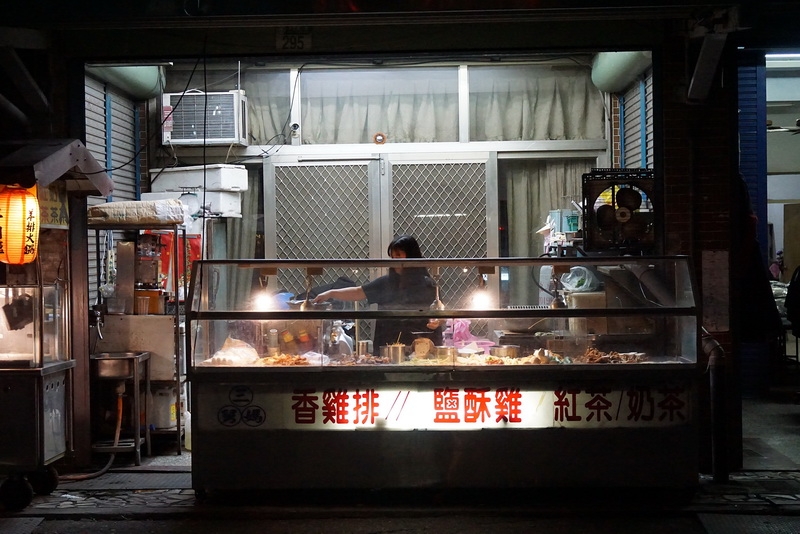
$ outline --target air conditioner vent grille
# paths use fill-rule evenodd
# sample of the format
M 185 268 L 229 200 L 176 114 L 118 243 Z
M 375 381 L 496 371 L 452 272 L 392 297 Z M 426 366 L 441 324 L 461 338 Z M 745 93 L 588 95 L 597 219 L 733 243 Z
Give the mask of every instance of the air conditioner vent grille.
M 163 140 L 164 144 L 185 145 L 224 145 L 228 144 L 247 145 L 247 101 L 243 93 L 239 91 L 214 93 L 170 93 L 164 95 L 163 102 L 165 120 Z

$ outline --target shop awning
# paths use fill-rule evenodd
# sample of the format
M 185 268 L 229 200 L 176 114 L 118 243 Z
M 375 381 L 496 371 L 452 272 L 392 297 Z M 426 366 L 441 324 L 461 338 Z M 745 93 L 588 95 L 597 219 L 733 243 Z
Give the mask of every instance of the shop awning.
M 72 139 L 47 139 L 4 142 L 0 142 L 0 184 L 11 185 L 17 184 L 27 188 L 37 185 L 45 188 L 60 178 L 67 183 L 67 191 L 79 191 L 89 195 L 109 196 L 113 190 L 113 182 L 100 164 L 80 140 Z

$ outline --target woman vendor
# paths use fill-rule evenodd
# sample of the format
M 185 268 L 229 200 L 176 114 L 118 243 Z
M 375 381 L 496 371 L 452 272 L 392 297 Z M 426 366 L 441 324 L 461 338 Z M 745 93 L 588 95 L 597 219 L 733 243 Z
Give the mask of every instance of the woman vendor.
M 356 301 L 367 300 L 369 304 L 377 304 L 379 310 L 399 310 L 428 309 L 436 297 L 436 284 L 425 267 L 391 267 L 388 274 L 359 286 L 331 289 L 318 294 L 312 302 L 317 303 L 333 299 L 348 301 Z M 373 343 L 373 352 L 378 355 L 381 346 L 397 343 L 412 345 L 416 337 L 426 337 L 436 345 L 442 345 L 442 329 L 440 321 L 422 318 L 410 319 L 381 319 L 376 321 Z M 388 246 L 387 253 L 392 259 L 423 258 L 420 247 L 414 236 L 404 234 L 396 237 Z

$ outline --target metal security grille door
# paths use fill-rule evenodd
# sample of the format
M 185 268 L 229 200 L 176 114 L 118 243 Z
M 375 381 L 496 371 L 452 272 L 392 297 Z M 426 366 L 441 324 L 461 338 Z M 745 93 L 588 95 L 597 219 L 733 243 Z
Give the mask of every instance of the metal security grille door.
M 430 161 L 390 161 L 373 155 L 361 161 L 304 163 L 288 156 L 271 158 L 265 162 L 264 173 L 265 199 L 265 249 L 267 258 L 292 259 L 332 258 L 336 259 L 375 258 L 386 257 L 386 246 L 396 234 L 409 233 L 417 237 L 426 256 L 434 258 L 485 257 L 498 254 L 497 232 L 488 232 L 488 213 L 496 212 L 496 180 L 487 181 L 488 155 L 454 162 Z M 464 304 L 476 283 L 475 273 L 441 272 L 441 298 L 452 307 Z M 333 283 L 337 277 L 344 276 L 359 285 L 383 273 L 377 272 L 352 272 L 349 268 L 312 280 L 315 286 Z M 306 282 L 298 273 L 277 273 L 277 288 L 297 294 L 304 290 Z M 365 321 L 359 327 L 366 336 L 372 331 L 372 321 Z
M 496 241 L 490 245 L 487 229 L 487 198 L 486 161 L 457 163 L 396 163 L 391 166 L 392 206 L 391 235 L 406 233 L 414 235 L 420 243 L 424 256 L 434 258 L 469 258 L 488 257 L 490 249 L 496 249 Z M 440 298 L 452 307 L 464 305 L 471 288 L 475 287 L 476 277 L 462 271 L 449 269 L 440 273 Z
M 265 190 L 274 193 L 274 228 L 275 258 L 286 259 L 310 259 L 319 258 L 364 259 L 370 257 L 369 162 L 354 162 L 345 164 L 279 165 L 274 167 L 273 182 L 265 184 Z M 298 273 L 285 273 L 278 276 L 280 287 L 292 292 L 298 292 L 305 287 L 305 280 L 291 279 Z M 334 279 L 314 280 L 316 285 L 332 283 Z M 366 282 L 370 273 L 363 273 L 361 279 L 353 282 L 360 283 Z M 352 273 L 339 272 L 335 274 L 353 279 Z M 265 217 L 270 218 L 270 212 L 265 209 Z M 266 228 L 270 228 L 270 222 L 266 221 Z

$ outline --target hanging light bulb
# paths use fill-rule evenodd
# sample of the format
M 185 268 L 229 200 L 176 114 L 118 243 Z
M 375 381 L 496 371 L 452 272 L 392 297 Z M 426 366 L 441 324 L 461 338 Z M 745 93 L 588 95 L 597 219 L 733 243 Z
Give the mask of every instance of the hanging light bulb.
M 253 307 L 254 311 L 266 311 L 276 309 L 276 302 L 274 297 L 268 286 L 269 277 L 262 273 L 258 278 L 260 287 L 259 291 L 255 295 L 253 299 Z
M 490 268 L 489 269 L 479 268 L 478 283 L 478 287 L 472 295 L 470 303 L 470 309 L 477 310 L 486 310 L 494 308 L 494 301 L 487 287 L 488 275 L 494 272 L 494 270 Z
M 33 262 L 37 258 L 38 249 L 40 218 L 39 205 L 34 187 L 30 190 L 17 186 L 5 186 L 0 193 L 0 262 L 17 265 Z

